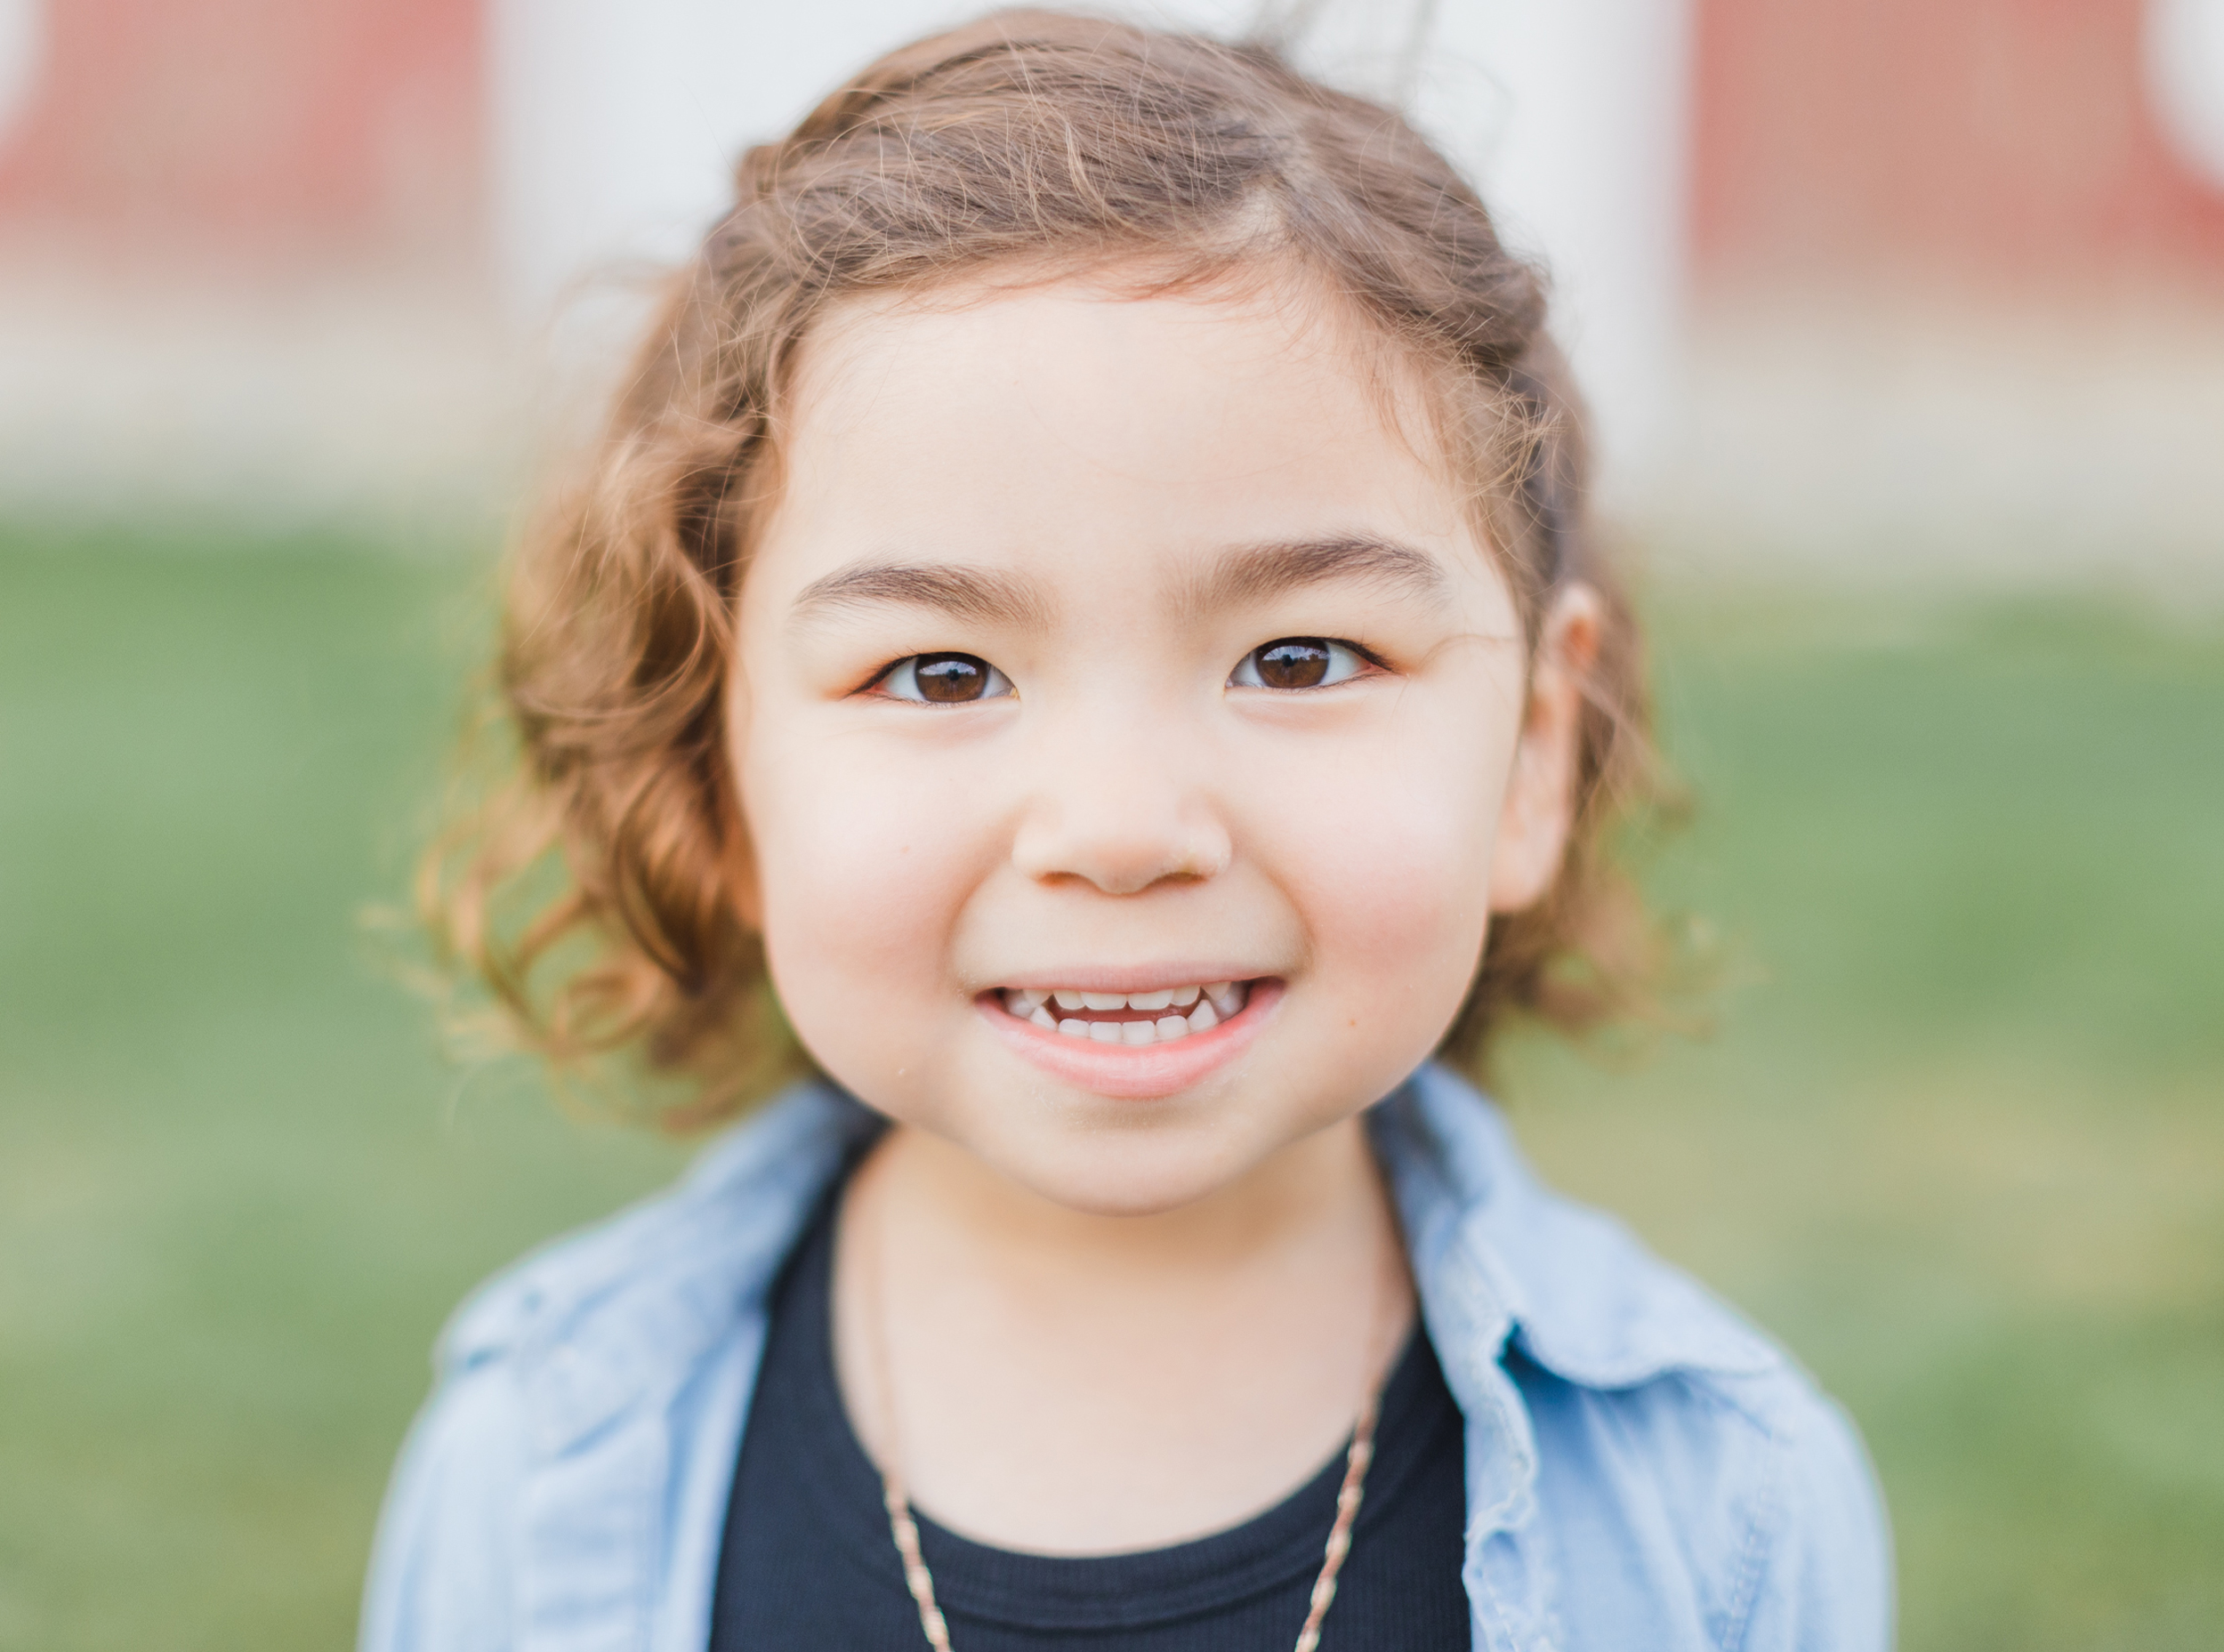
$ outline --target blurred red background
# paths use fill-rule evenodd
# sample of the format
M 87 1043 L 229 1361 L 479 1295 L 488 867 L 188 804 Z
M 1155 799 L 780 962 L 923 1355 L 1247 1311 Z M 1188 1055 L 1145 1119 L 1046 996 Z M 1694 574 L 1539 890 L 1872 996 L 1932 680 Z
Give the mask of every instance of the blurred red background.
M 351 259 L 370 255 L 471 259 L 485 216 L 481 8 L 464 0 L 51 0 L 43 58 L 13 126 L 0 143 L 0 230 L 14 240 L 65 238 L 77 249 L 151 268 L 175 259 Z
M 2224 285 L 2224 198 L 2172 154 L 2141 88 L 2139 0 L 1696 0 L 1689 229 L 1698 300 L 1792 286 L 1917 285 L 2083 300 L 2154 287 L 2214 296 Z M 43 66 L 0 149 L 0 234 L 156 268 L 173 261 L 431 259 L 463 268 L 483 264 L 488 190 L 483 8 L 467 0 L 50 0 Z
M 2147 79 L 2155 10 L 2204 0 L 1657 0 L 1690 7 L 1681 269 L 1659 275 L 1680 294 L 1665 429 L 1609 505 L 1699 555 L 1922 569 L 1986 557 L 1999 569 L 2112 573 L 2138 560 L 2180 584 L 2189 570 L 2224 571 L 2224 185 L 2171 147 Z M 460 499 L 479 522 L 514 494 L 520 432 L 550 404 L 542 320 L 568 270 L 523 294 L 505 222 L 525 155 L 535 210 L 562 226 L 590 223 L 660 109 L 700 94 L 649 78 L 625 82 L 600 112 L 570 101 L 621 75 L 601 56 L 614 27 L 679 51 L 647 12 L 451 0 L 12 0 L 44 27 L 15 97 L 1 92 L 0 166 L 0 496 L 66 512 L 197 497 L 230 510 L 349 511 Z M 528 155 L 494 100 L 549 63 L 514 56 L 518 40 L 584 20 L 592 44 L 543 109 Z M 1648 0 L 1599 0 L 1554 24 L 1575 41 Z M 718 12 L 737 41 L 773 21 Z M 725 145 L 721 117 L 697 113 L 705 144 Z M 810 28 L 848 51 L 845 26 L 821 14 Z
M 2075 300 L 2156 286 L 2218 297 L 2224 270 L 2224 196 L 2206 186 L 2164 143 L 2142 86 L 2141 0 L 1698 0 L 1691 223 L 1699 291 L 1713 295 L 1785 285 L 1919 284 Z

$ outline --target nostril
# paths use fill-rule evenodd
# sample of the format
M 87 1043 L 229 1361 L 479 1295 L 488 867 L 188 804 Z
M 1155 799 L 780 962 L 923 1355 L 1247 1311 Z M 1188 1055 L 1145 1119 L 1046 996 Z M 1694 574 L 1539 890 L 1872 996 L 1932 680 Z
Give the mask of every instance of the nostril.
M 1139 894 L 1170 882 L 1196 882 L 1215 877 L 1226 869 L 1233 857 L 1229 836 L 1216 819 L 1200 808 L 1159 808 L 1132 792 L 1119 795 L 1100 794 L 1088 799 L 1086 809 L 1072 799 L 1041 808 L 1021 825 L 1012 842 L 1011 864 L 1029 879 L 1052 886 L 1070 881 L 1115 897 Z

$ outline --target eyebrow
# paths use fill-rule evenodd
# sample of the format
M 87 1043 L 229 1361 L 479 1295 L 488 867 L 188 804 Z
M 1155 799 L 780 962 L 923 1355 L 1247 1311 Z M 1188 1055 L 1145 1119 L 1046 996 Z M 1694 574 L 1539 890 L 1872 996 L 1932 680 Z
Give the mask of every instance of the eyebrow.
M 1443 601 L 1449 585 L 1439 561 L 1413 547 L 1367 535 L 1345 535 L 1315 540 L 1246 544 L 1223 553 L 1210 571 L 1187 584 L 1180 595 L 1180 608 L 1190 615 L 1261 604 L 1293 591 L 1328 583 L 1360 583 L 1431 601 Z M 860 563 L 814 580 L 797 595 L 789 623 L 802 625 L 830 614 L 882 606 L 915 607 L 979 623 L 1037 628 L 1049 623 L 1049 606 L 1033 583 L 994 571 L 949 564 Z
M 790 624 L 801 624 L 842 611 L 882 606 L 900 606 L 933 610 L 975 622 L 1019 627 L 1044 625 L 1048 620 L 1048 607 L 1032 584 L 1001 573 L 958 566 L 934 564 L 866 563 L 842 569 L 813 582 L 800 592 L 791 610 Z
M 1411 546 L 1366 535 L 1346 535 L 1315 540 L 1262 544 L 1241 547 L 1224 553 L 1214 568 L 1191 583 L 1184 596 L 1184 606 L 1192 613 L 1259 604 L 1296 590 L 1328 583 L 1358 583 L 1433 602 L 1444 601 L 1449 592 L 1448 577 L 1439 560 Z

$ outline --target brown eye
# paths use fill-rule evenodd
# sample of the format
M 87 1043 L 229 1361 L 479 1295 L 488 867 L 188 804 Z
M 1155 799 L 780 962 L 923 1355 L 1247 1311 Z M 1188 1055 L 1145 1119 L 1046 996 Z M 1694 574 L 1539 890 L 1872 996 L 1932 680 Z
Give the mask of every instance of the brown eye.
M 959 654 L 922 657 L 915 666 L 915 676 L 923 698 L 936 703 L 960 703 L 980 699 L 987 684 L 988 668 L 979 657 Z
M 1306 689 L 1343 681 L 1358 675 L 1365 667 L 1365 658 L 1350 644 L 1322 638 L 1283 638 L 1251 651 L 1238 665 L 1230 680 L 1232 685 L 1285 690 Z
M 892 698 L 939 705 L 959 705 L 1010 695 L 1012 687 L 1003 674 L 978 657 L 959 653 L 939 653 L 911 657 L 899 662 L 884 675 L 878 686 Z
M 1277 689 L 1302 689 L 1317 686 L 1326 680 L 1331 658 L 1326 644 L 1309 640 L 1293 640 L 1276 643 L 1258 651 L 1258 673 L 1264 686 Z

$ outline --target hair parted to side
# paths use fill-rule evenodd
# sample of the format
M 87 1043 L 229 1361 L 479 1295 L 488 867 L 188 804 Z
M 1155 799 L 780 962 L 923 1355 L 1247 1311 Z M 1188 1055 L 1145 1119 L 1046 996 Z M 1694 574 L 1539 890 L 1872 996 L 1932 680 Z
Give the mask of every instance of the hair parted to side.
M 733 206 L 673 280 L 592 455 L 555 490 L 515 546 L 496 681 L 518 749 L 516 772 L 461 817 L 425 858 L 420 902 L 446 956 L 484 979 L 519 1041 L 563 1065 L 630 1049 L 691 1087 L 665 1122 L 684 1126 L 729 1115 L 807 1063 L 774 1004 L 761 948 L 735 899 L 750 865 L 721 714 L 736 604 L 753 528 L 774 487 L 775 413 L 800 343 L 828 307 L 859 294 L 915 292 L 998 270 L 1076 274 L 1141 261 L 1170 283 L 1228 277 L 1264 262 L 1302 270 L 1375 325 L 1439 386 L 1439 423 L 1533 641 L 1552 589 L 1575 577 L 1600 592 L 1607 625 L 1583 715 L 1575 828 L 1556 886 L 1536 907 L 1500 919 L 1444 1053 L 1471 1065 L 1511 1011 L 1576 1030 L 1644 1002 L 1652 929 L 1608 850 L 1612 819 L 1653 790 L 1638 637 L 1619 589 L 1588 535 L 1582 416 L 1550 336 L 1539 276 L 1505 249 L 1471 187 L 1394 112 L 1299 76 L 1269 44 L 1229 44 L 1051 11 L 1003 12 L 889 53 L 817 107 L 791 135 L 741 157 Z

